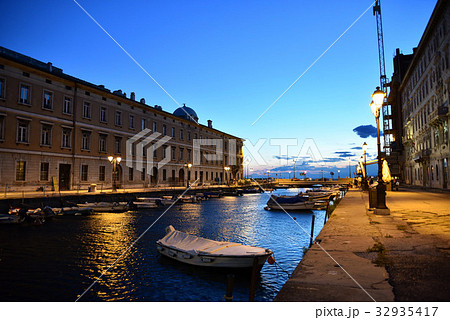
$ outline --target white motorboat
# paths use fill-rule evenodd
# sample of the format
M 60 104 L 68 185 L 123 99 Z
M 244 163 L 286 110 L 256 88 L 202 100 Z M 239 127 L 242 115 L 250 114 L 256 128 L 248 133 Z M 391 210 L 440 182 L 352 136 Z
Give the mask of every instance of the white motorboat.
M 294 210 L 311 210 L 315 208 L 316 201 L 306 196 L 302 196 L 298 195 L 294 196 L 278 196 L 272 195 L 267 203 L 265 209 L 270 210 L 287 210 L 285 211 Z
M 162 206 L 162 199 L 160 198 L 151 198 L 139 197 L 141 198 L 137 198 L 136 201 L 133 202 L 137 209 L 144 209 L 157 208 L 159 205 L 160 203 Z
M 92 213 L 93 212 L 93 208 L 87 207 L 79 207 L 73 206 L 75 207 L 71 207 L 53 208 L 53 210 L 54 212 L 61 215 L 88 215 Z
M 85 207 L 91 208 L 95 212 L 121 212 L 128 211 L 130 207 L 130 203 L 124 202 L 96 202 L 92 203 L 88 203 L 78 204 L 78 207 L 83 208 L 87 208 Z
M 15 224 L 23 222 L 25 218 L 17 215 L 7 214 L 0 214 L 0 224 Z
M 261 269 L 265 262 L 273 253 L 270 249 L 245 245 L 239 243 L 216 241 L 185 233 L 175 230 L 173 226 L 166 227 L 166 235 L 161 239 L 156 242 L 158 251 L 163 255 L 178 261 L 192 265 L 219 268 L 252 268 L 256 258 L 258 268 Z
M 162 196 L 161 201 L 163 205 L 170 205 L 175 203 L 176 199 L 174 196 Z
M 194 195 L 183 195 L 185 196 L 180 196 L 178 197 L 178 201 L 185 203 L 194 203 L 198 202 L 197 196 L 196 198 Z

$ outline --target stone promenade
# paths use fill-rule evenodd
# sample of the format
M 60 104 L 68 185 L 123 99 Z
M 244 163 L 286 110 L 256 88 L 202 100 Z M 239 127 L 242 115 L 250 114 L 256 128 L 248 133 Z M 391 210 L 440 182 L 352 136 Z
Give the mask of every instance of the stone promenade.
M 338 206 L 318 236 L 315 243 L 308 251 L 290 278 L 276 297 L 274 301 L 450 301 L 450 193 L 436 193 L 414 190 L 400 189 L 400 191 L 392 191 L 387 193 L 387 204 L 392 213 L 386 216 L 376 215 L 368 209 L 368 195 L 358 190 L 350 190 Z

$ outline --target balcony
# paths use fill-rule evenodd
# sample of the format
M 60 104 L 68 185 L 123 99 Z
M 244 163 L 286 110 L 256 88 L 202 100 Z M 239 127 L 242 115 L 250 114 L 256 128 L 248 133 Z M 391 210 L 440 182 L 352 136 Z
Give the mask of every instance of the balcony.
M 441 105 L 443 106 L 439 106 L 437 109 L 430 113 L 429 117 L 429 121 L 430 125 L 434 126 L 438 126 L 443 123 L 448 119 L 448 106 L 446 105 Z
M 421 150 L 415 153 L 414 157 L 413 155 L 413 160 L 416 162 L 424 162 L 429 160 L 430 159 L 431 151 L 432 153 L 431 149 L 423 149 L 425 150 Z

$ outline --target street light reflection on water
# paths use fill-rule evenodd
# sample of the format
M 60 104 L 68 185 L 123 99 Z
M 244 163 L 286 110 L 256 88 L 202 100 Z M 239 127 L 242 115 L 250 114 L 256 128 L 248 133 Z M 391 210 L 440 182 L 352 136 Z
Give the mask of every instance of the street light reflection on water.
M 222 301 L 226 287 L 226 273 L 182 264 L 160 256 L 156 249 L 155 242 L 164 236 L 166 227 L 171 224 L 178 230 L 210 239 L 236 242 L 268 248 L 274 252 L 277 265 L 265 264 L 260 274 L 255 301 L 271 301 L 288 278 L 283 269 L 291 274 L 300 261 L 304 250 L 309 244 L 309 235 L 312 214 L 316 214 L 315 235 L 323 226 L 324 211 L 290 214 L 296 217 L 295 222 L 282 211 L 267 211 L 263 209 L 271 194 L 260 194 L 248 194 L 241 197 L 227 197 L 212 199 L 199 203 L 186 203 L 174 206 L 84 295 L 80 301 Z M 0 282 L 5 289 L 0 294 L 0 301 L 73 301 L 89 287 L 167 208 L 159 208 L 136 212 L 95 214 L 87 217 L 58 217 L 40 227 L 22 226 L 5 229 L 0 235 L 0 243 L 7 244 L 2 254 L 0 266 Z M 248 301 L 250 274 L 236 274 L 233 295 L 235 301 Z M 283 192 L 291 195 L 301 190 L 297 189 Z

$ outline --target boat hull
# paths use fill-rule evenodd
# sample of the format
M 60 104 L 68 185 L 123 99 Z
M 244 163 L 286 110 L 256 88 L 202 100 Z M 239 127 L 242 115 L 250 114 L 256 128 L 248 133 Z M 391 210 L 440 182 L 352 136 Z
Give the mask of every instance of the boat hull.
M 201 254 L 195 255 L 182 251 L 167 247 L 159 243 L 158 242 L 157 247 L 158 252 L 166 257 L 179 262 L 197 266 L 213 268 L 230 269 L 252 269 L 256 258 L 257 262 L 257 267 L 259 271 L 272 253 L 269 249 L 264 255 L 244 256 L 234 256 L 212 255 Z

